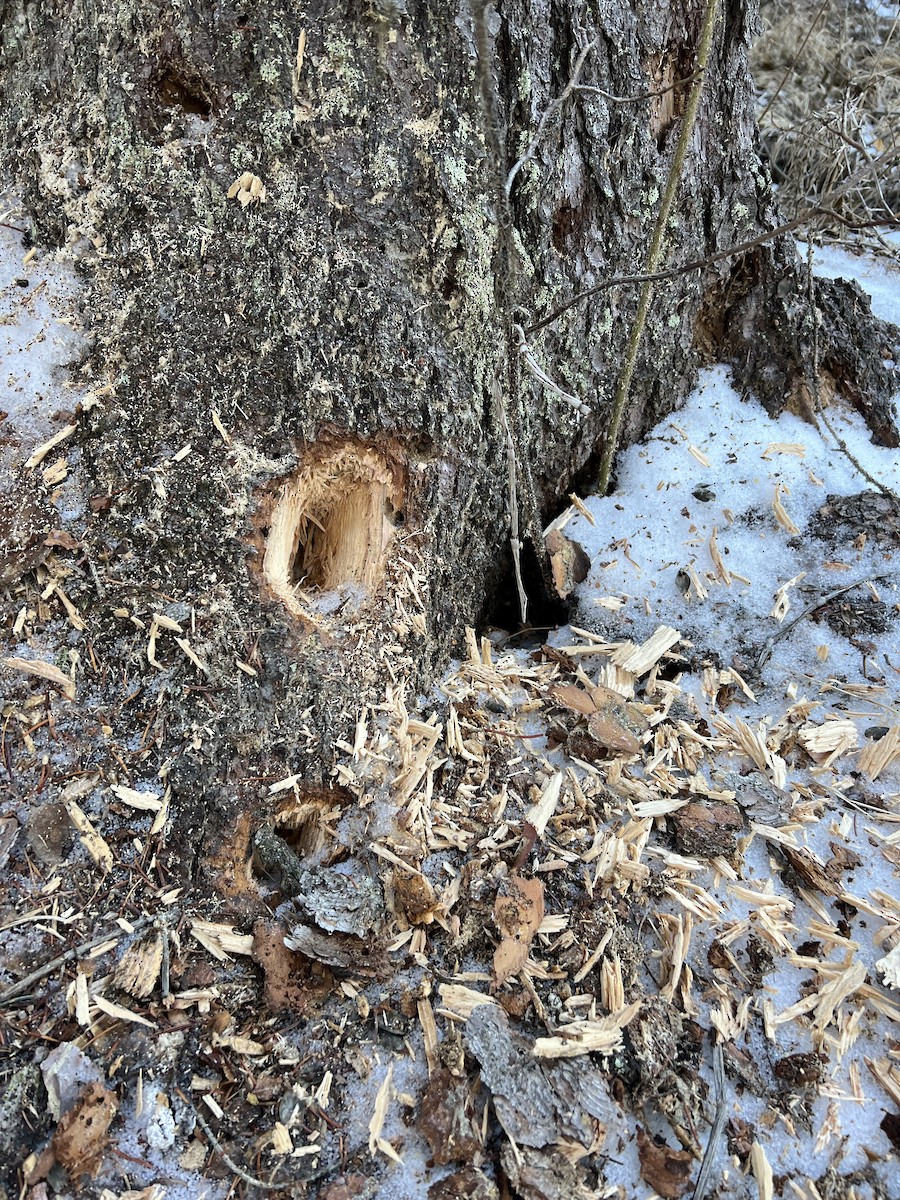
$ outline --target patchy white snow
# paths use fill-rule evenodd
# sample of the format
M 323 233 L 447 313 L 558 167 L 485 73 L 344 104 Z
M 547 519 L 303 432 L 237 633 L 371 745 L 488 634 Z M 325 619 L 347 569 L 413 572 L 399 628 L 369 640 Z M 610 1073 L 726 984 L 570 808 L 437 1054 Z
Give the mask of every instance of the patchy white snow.
M 575 623 L 642 641 L 663 620 L 697 642 L 720 666 L 729 666 L 736 655 L 746 655 L 779 630 L 780 623 L 772 614 L 780 589 L 786 588 L 787 619 L 794 617 L 810 595 L 822 595 L 855 580 L 869 579 L 884 571 L 883 551 L 871 542 L 857 548 L 845 547 L 836 559 L 822 559 L 820 540 L 802 537 L 802 531 L 830 494 L 849 495 L 869 487 L 831 438 L 789 413 L 774 422 L 754 398 L 741 399 L 731 385 L 726 367 L 708 369 L 684 408 L 619 457 L 617 492 L 606 498 L 587 500 L 595 525 L 576 512 L 564 527 L 566 535 L 581 543 L 592 560 L 591 574 L 579 590 Z M 890 487 L 900 491 L 900 464 L 895 451 L 874 445 L 860 416 L 843 408 L 828 414 L 853 453 Z M 790 653 L 792 669 L 815 668 L 815 646 L 829 641 L 832 653 L 858 663 L 859 654 L 817 626 L 815 644 L 810 644 L 809 627 L 801 625 L 780 643 L 764 673 L 769 683 L 783 678 Z M 716 573 L 711 538 L 731 579 L 727 586 Z M 776 497 L 781 505 L 780 516 L 801 531 L 795 534 L 778 521 Z M 898 653 L 900 641 L 896 636 L 885 649 Z M 700 600 L 691 572 L 708 595 Z
M 0 201 L 0 410 L 7 414 L 2 427 L 5 443 L 24 450 L 24 459 L 64 423 L 59 414 L 73 409 L 80 395 L 70 386 L 70 367 L 81 359 L 88 346 L 81 321 L 82 288 L 71 265 L 57 261 L 52 251 L 44 248 L 26 249 L 23 245 L 23 220 L 16 205 Z
M 829 1057 L 825 1081 L 808 1120 L 787 1118 L 749 1090 L 726 1082 L 730 1114 L 752 1124 L 774 1170 L 803 1190 L 837 1161 L 840 1175 L 867 1170 L 885 1186 L 898 1181 L 896 1155 L 879 1123 L 894 1107 L 866 1065 L 900 1040 L 898 994 L 884 985 L 875 964 L 899 940 L 898 870 L 886 853 L 900 837 L 900 774 L 895 763 L 874 782 L 858 775 L 856 759 L 877 726 L 895 726 L 900 678 L 900 563 L 893 548 L 851 533 L 827 542 L 828 525 L 810 528 L 828 495 L 849 496 L 871 489 L 831 437 L 788 413 L 774 421 L 753 398 L 740 398 L 723 366 L 706 371 L 684 408 L 619 457 L 616 492 L 584 501 L 594 523 L 573 509 L 559 525 L 587 551 L 593 566 L 579 590 L 573 624 L 612 642 L 628 638 L 639 644 L 664 623 L 682 634 L 682 674 L 675 679 L 685 700 L 714 728 L 717 719 L 740 720 L 766 737 L 804 697 L 815 705 L 807 718 L 811 726 L 846 719 L 855 731 L 856 744 L 829 768 L 789 769 L 782 787 L 751 770 L 771 809 L 749 815 L 827 863 L 836 846 L 855 852 L 862 862 L 842 875 L 842 885 L 863 907 L 838 934 L 843 909 L 810 887 L 800 896 L 787 886 L 764 838 L 756 831 L 742 846 L 739 882 L 755 888 L 768 879 L 785 902 L 790 948 L 763 981 L 771 1027 L 758 1001 L 752 1002 L 749 1026 L 734 1042 L 756 1062 L 823 1048 Z M 806 1014 L 778 1023 L 778 1016 L 805 996 L 817 976 L 796 948 L 809 938 L 810 927 L 831 946 L 822 961 L 863 964 L 869 985 L 893 1007 L 893 1021 L 872 1002 L 846 999 L 821 1043 Z M 815 270 L 824 275 L 855 278 L 872 297 L 876 315 L 900 322 L 900 271 L 891 265 L 831 248 L 816 251 Z M 809 613 L 781 637 L 780 632 L 811 603 L 850 583 L 847 600 L 879 600 L 886 630 L 852 642 Z M 734 892 L 734 882 L 709 869 L 692 876 L 722 910 L 714 919 L 695 921 L 691 965 L 703 975 L 707 947 L 727 922 L 753 921 L 753 906 Z M 874 444 L 861 418 L 838 401 L 828 416 L 855 456 L 890 489 L 900 492 L 898 453 Z M 715 788 L 739 787 L 749 768 L 745 756 L 711 753 L 710 779 Z M 739 689 L 723 713 L 705 668 L 736 669 L 754 694 L 752 699 Z M 568 627 L 551 638 L 561 648 L 580 638 Z M 705 1027 L 717 1002 L 703 997 L 699 1022 Z M 578 660 L 593 679 L 602 657 Z M 873 1195 L 868 1183 L 856 1183 L 858 1197 Z M 678 913 L 678 906 L 663 902 L 659 911 Z M 720 1148 L 719 1165 L 727 1169 L 727 1154 Z

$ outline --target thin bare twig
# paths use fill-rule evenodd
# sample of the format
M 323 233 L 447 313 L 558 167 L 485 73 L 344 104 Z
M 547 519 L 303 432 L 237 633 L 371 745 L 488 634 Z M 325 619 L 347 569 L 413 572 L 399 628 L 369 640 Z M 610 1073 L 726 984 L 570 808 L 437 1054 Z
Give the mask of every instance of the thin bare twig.
M 697 55 L 699 77 L 693 85 L 682 120 L 681 129 L 654 227 L 647 259 L 647 274 L 654 274 L 662 260 L 664 236 L 680 182 L 689 144 L 696 121 L 703 84 L 703 78 L 711 56 L 712 42 L 718 11 L 718 0 L 707 0 L 704 15 Z M 618 379 L 600 467 L 598 489 L 600 495 L 606 494 L 618 440 L 619 430 L 637 360 L 637 356 L 653 294 L 653 282 L 648 279 L 643 285 L 622 368 Z
M 612 104 L 623 105 L 640 102 L 664 96 L 681 87 L 687 86 L 699 78 L 700 72 L 695 72 L 690 75 L 675 81 L 664 88 L 649 91 L 633 96 L 619 96 L 592 85 L 577 84 L 574 90 L 580 93 L 593 94 L 599 95 Z
M 255 1187 L 266 1190 L 280 1190 L 286 1186 L 286 1182 L 274 1183 L 266 1182 L 258 1179 L 249 1174 L 230 1157 L 196 1106 L 188 1101 L 198 1123 L 218 1154 L 233 1173 L 249 1186 Z
M 509 198 L 515 178 L 524 166 L 532 159 L 546 131 L 551 118 L 560 112 L 565 102 L 573 92 L 600 96 L 611 104 L 624 105 L 661 97 L 681 87 L 687 86 L 699 77 L 698 71 L 659 90 L 652 90 L 633 96 L 619 96 L 594 85 L 580 84 L 579 78 L 587 57 L 596 44 L 596 40 L 592 40 L 581 49 L 568 82 L 558 97 L 549 104 L 542 115 L 537 128 L 524 153 L 510 169 L 505 182 L 505 193 Z
M 542 368 L 527 341 L 520 325 L 513 324 L 513 333 L 516 340 L 519 355 L 533 376 L 546 389 L 555 394 L 572 406 L 581 415 L 587 415 L 590 411 L 588 407 L 582 400 L 561 388 Z
M 900 157 L 900 148 L 890 151 L 862 167 L 839 188 L 827 196 L 822 204 L 811 207 L 788 222 L 746 241 L 689 262 L 660 271 L 612 277 L 593 287 L 575 294 L 545 317 L 525 327 L 524 332 L 527 338 L 550 325 L 572 307 L 617 286 L 638 283 L 656 283 L 676 278 L 695 270 L 704 269 L 726 259 L 740 255 L 812 223 L 817 218 L 826 216 L 850 227 L 859 228 L 900 224 L 899 218 L 878 219 L 864 224 L 841 216 L 830 207 L 870 170 Z
M 784 638 L 798 623 L 817 610 L 838 597 L 860 586 L 892 578 L 891 573 L 884 573 L 850 583 L 820 597 L 801 611 L 798 615 L 785 625 L 781 626 L 765 643 L 757 661 L 757 669 L 761 669 L 769 659 L 776 643 Z
M 812 324 L 812 361 L 810 386 L 813 394 L 815 414 L 834 439 L 840 449 L 860 474 L 883 494 L 900 503 L 900 498 L 893 490 L 870 473 L 848 447 L 844 438 L 835 428 L 826 414 L 822 401 L 819 380 L 818 313 L 815 303 L 813 276 L 813 246 L 810 238 L 807 243 L 807 293 L 810 317 Z
M 108 931 L 74 947 L 46 963 L 22 979 L 6 988 L 0 995 L 0 1009 L 13 1000 L 28 992 L 31 986 L 73 960 L 86 953 L 91 949 L 115 936 L 121 936 L 122 929 L 115 931 Z M 131 922 L 134 933 L 147 926 L 152 921 L 148 915 Z
M 519 172 L 532 158 L 546 130 L 550 118 L 561 110 L 566 100 L 577 85 L 581 70 L 590 51 L 597 42 L 592 41 L 583 47 L 577 59 L 570 78 L 562 92 L 545 110 L 524 154 L 513 166 L 507 175 L 504 187 L 505 195 L 509 198 L 514 180 Z

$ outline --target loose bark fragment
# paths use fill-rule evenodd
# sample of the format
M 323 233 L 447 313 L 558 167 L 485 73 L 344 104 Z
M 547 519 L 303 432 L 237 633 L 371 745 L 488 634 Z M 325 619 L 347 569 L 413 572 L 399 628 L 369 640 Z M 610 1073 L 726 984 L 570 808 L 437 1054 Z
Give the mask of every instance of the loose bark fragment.
M 331 1183 L 326 1186 L 321 1194 L 321 1200 L 355 1200 L 359 1197 L 367 1197 L 372 1195 L 371 1187 L 372 1183 L 371 1179 L 360 1174 L 340 1175 Z
M 774 1061 L 773 1072 L 777 1078 L 792 1086 L 809 1086 L 818 1083 L 823 1077 L 823 1059 L 819 1054 L 803 1052 L 789 1055 Z M 827 1063 L 827 1056 L 824 1062 Z
M 498 1200 L 500 1194 L 496 1184 L 479 1169 L 469 1166 L 433 1184 L 428 1191 L 428 1200 Z
M 886 1113 L 880 1124 L 880 1128 L 891 1143 L 894 1148 L 895 1152 L 900 1153 L 900 1117 L 892 1113 Z
M 62 1117 L 52 1138 L 52 1148 L 57 1161 L 67 1172 L 75 1181 L 85 1174 L 95 1177 L 99 1171 L 107 1142 L 109 1126 L 118 1108 L 116 1095 L 98 1083 L 91 1083 L 84 1088 L 72 1109 Z
M 807 885 L 830 897 L 838 895 L 841 889 L 835 886 L 834 880 L 830 877 L 824 864 L 810 851 L 805 848 L 794 848 L 785 844 L 780 844 L 778 848 L 787 860 L 788 864 Z
M 392 877 L 392 883 L 395 901 L 403 915 L 410 924 L 430 924 L 434 919 L 434 914 L 437 903 L 434 891 L 427 877 L 418 872 L 414 874 L 402 868 L 395 868 Z
M 679 848 L 685 853 L 710 858 L 733 853 L 737 839 L 743 829 L 743 819 L 738 807 L 728 804 L 715 804 L 707 805 L 697 802 L 692 802 L 671 815 Z
M 302 957 L 286 947 L 283 930 L 276 923 L 261 921 L 254 926 L 252 958 L 263 968 L 265 975 L 264 1001 L 271 1012 L 276 1013 L 286 1010 L 303 1015 L 309 1010 L 310 992 L 304 985 L 304 977 L 308 975 L 308 969 Z
M 491 1093 L 494 1106 L 504 1130 L 516 1145 L 538 1148 L 566 1141 L 574 1142 L 585 1149 L 600 1147 L 611 1132 L 620 1128 L 621 1118 L 609 1094 L 606 1078 L 589 1059 L 544 1064 L 533 1057 L 529 1040 L 513 1031 L 507 1016 L 498 1006 L 482 1005 L 472 1012 L 464 1031 L 469 1050 L 480 1064 L 482 1080 Z
M 499 987 L 521 970 L 528 958 L 532 941 L 544 918 L 544 885 L 539 879 L 526 879 L 513 875 L 501 884 L 494 907 L 494 920 L 503 938 L 495 950 L 493 962 L 494 987 Z
M 473 1108 L 470 1087 L 465 1078 L 455 1077 L 448 1069 L 440 1069 L 434 1073 L 421 1100 L 417 1125 L 430 1147 L 433 1161 L 440 1165 L 455 1162 L 471 1162 L 483 1149 L 477 1127 L 473 1121 Z
M 298 951 L 313 960 L 339 971 L 352 972 L 375 977 L 385 977 L 391 968 L 382 950 L 378 946 L 373 946 L 363 939 L 340 933 L 328 934 L 307 925 L 295 924 L 284 939 L 285 946 L 289 949 Z
M 616 717 L 612 711 L 595 712 L 588 720 L 588 729 L 592 738 L 604 749 L 616 753 L 634 755 L 640 753 L 641 743 Z
M 544 543 L 549 555 L 553 583 L 557 593 L 561 599 L 566 599 L 578 585 L 586 579 L 590 569 L 590 560 L 580 543 L 566 537 L 559 529 L 553 529 L 545 536 Z
M 568 1200 L 584 1192 L 576 1169 L 561 1153 L 551 1150 L 531 1150 L 524 1154 L 508 1144 L 501 1151 L 501 1161 L 505 1175 L 513 1186 L 514 1193 L 525 1200 Z
M 638 1151 L 641 1177 L 665 1200 L 678 1200 L 689 1188 L 694 1159 L 688 1151 L 674 1150 L 665 1145 L 659 1145 L 639 1126 L 637 1132 Z

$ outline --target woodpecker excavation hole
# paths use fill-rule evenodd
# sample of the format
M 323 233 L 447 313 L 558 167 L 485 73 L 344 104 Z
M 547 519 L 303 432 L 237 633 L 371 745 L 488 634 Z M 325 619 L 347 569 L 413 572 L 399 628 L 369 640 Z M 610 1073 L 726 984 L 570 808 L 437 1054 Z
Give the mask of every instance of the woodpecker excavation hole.
M 262 571 L 267 584 L 292 612 L 302 616 L 322 615 L 336 601 L 355 592 L 360 600 L 373 594 L 383 579 L 385 551 L 397 525 L 402 522 L 403 481 L 401 468 L 376 450 L 352 442 L 312 448 L 301 467 L 283 485 L 269 514 Z
M 344 848 L 336 838 L 335 827 L 344 811 L 352 801 L 352 795 L 341 786 L 314 787 L 307 785 L 279 804 L 274 815 L 275 834 L 283 839 L 299 860 L 308 864 L 329 865 L 343 856 Z

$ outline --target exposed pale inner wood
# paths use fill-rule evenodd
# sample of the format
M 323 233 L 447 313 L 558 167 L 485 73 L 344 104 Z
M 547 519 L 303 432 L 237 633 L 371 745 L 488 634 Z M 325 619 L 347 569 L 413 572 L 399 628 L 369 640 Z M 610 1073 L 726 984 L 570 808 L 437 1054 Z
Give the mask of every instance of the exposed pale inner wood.
M 375 453 L 352 445 L 305 465 L 285 484 L 272 512 L 263 565 L 264 576 L 271 588 L 294 611 L 303 611 L 298 592 L 313 593 L 331 592 L 350 585 L 371 592 L 382 578 L 385 548 L 394 530 L 389 516 L 394 512 L 391 471 Z

